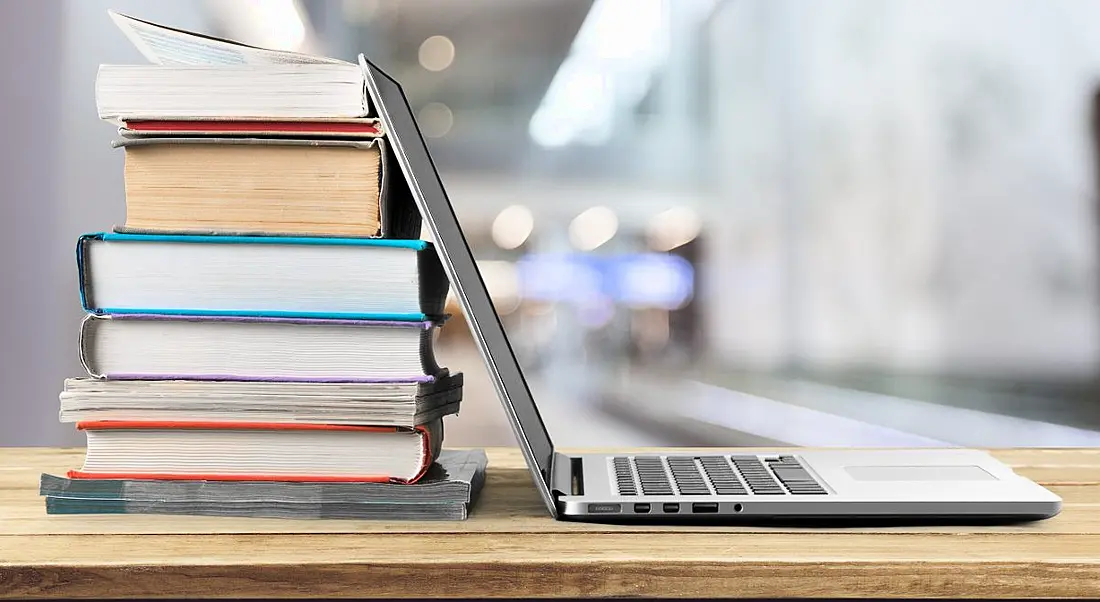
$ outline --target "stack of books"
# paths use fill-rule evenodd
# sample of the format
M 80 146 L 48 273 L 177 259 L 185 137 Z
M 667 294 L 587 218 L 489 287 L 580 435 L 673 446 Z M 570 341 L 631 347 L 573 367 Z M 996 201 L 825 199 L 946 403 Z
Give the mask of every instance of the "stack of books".
M 459 411 L 463 376 L 437 364 L 433 351 L 434 334 L 441 323 L 448 283 L 432 244 L 419 240 L 420 216 L 407 198 L 389 191 L 396 168 L 389 161 L 385 135 L 373 117 L 357 65 L 317 59 L 288 62 L 283 58 L 266 64 L 102 66 L 95 89 L 100 117 L 119 124 L 118 146 L 125 152 L 126 223 L 112 231 L 83 235 L 77 245 L 80 298 L 87 315 L 80 330 L 80 356 L 89 376 L 68 380 L 60 397 L 62 422 L 72 422 L 88 436 L 84 466 L 62 478 L 43 475 L 42 488 L 50 512 L 165 512 L 220 515 L 462 518 L 481 483 L 485 463 L 483 452 L 441 452 L 444 417 Z M 127 34 L 158 26 L 115 15 Z M 165 29 L 161 35 L 192 35 Z

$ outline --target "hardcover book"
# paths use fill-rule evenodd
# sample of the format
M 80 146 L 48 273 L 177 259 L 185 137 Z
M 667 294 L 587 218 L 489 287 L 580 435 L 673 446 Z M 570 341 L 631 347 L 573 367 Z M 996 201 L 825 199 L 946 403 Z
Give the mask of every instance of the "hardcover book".
M 87 448 L 83 468 L 67 473 L 71 479 L 141 479 L 166 480 L 413 483 L 420 479 L 438 455 L 443 434 L 441 420 L 412 428 L 347 425 L 183 421 L 173 422 L 148 421 L 96 421 L 76 423 L 87 436 Z
M 156 235 L 100 233 L 83 235 L 76 246 L 81 300 L 86 312 L 115 314 L 138 313 L 398 320 L 421 321 L 442 316 L 449 285 L 433 245 L 424 241 L 375 239 Z
M 110 11 L 109 16 L 152 65 L 102 65 L 97 76 L 95 94 L 99 116 L 104 119 L 148 118 L 183 119 L 202 117 L 250 119 L 330 119 L 367 117 L 371 112 L 362 71 L 357 65 L 336 59 L 254 47 L 164 26 Z
M 407 203 L 388 203 L 388 152 L 385 138 L 362 140 L 249 137 L 122 137 L 113 143 L 125 151 L 126 230 L 242 234 L 250 233 L 403 238 L 417 238 L 420 233 L 419 213 Z
M 104 315 L 90 314 L 83 321 L 80 336 L 80 358 L 89 376 L 116 379 L 151 380 L 207 380 L 341 382 L 430 382 L 444 371 L 436 362 L 433 349 L 433 329 L 438 323 L 389 321 L 139 314 Z

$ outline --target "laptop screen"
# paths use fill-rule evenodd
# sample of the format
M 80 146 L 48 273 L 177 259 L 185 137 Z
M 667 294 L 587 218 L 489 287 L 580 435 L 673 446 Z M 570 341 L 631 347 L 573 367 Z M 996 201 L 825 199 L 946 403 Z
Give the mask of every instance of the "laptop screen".
M 399 84 L 379 69 L 361 59 L 368 72 L 368 87 L 392 148 L 423 217 L 435 237 L 436 246 L 455 294 L 464 311 L 483 358 L 531 469 L 537 473 L 541 493 L 551 512 L 556 511 L 549 490 L 553 445 L 489 295 L 404 94 Z

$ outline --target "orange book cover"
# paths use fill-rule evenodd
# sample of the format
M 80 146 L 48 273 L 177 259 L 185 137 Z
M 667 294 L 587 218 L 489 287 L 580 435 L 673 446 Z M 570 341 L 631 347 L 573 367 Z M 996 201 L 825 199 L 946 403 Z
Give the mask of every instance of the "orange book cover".
M 383 475 L 344 476 L 236 474 L 114 473 L 86 472 L 79 470 L 71 470 L 66 474 L 72 479 L 159 480 L 257 481 L 310 482 L 384 482 L 415 483 L 426 473 L 433 459 L 429 431 L 421 425 L 414 428 L 421 435 L 422 449 L 422 460 L 419 472 L 410 480 Z M 148 430 L 291 430 L 381 432 L 398 432 L 404 429 L 399 427 L 295 423 L 189 421 L 123 421 L 101 420 L 78 422 L 76 426 L 78 430 L 120 430 L 125 429 Z

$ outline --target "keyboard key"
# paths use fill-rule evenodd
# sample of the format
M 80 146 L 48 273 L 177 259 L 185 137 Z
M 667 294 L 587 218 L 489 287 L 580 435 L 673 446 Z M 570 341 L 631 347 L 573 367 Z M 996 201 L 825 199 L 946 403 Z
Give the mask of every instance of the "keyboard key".
M 784 463 L 771 465 L 772 471 L 782 484 L 794 495 L 819 495 L 827 493 L 810 473 L 803 467 L 795 462 L 793 457 L 785 457 L 789 460 Z
M 623 496 L 634 496 L 638 494 L 637 488 L 628 458 L 624 457 L 615 457 L 612 462 L 618 493 Z
M 656 456 L 642 456 L 634 458 L 634 464 L 637 471 L 642 493 L 646 495 L 673 495 L 674 493 L 663 464 L 660 458 Z
M 765 459 L 755 456 L 668 456 L 614 457 L 612 466 L 614 478 L 620 495 L 665 495 L 704 496 L 713 494 L 721 496 L 776 495 L 823 495 L 828 493 L 793 456 L 770 457 Z
M 782 495 L 787 493 L 779 484 L 765 465 L 757 456 L 732 456 L 731 461 L 740 472 L 746 483 L 754 495 Z
M 747 491 L 726 459 L 720 456 L 709 456 L 698 458 L 717 495 L 749 495 Z
M 681 495 L 708 495 L 712 492 L 707 486 L 703 476 L 693 457 L 673 456 L 666 459 L 674 481 Z
M 794 481 L 815 482 L 814 480 L 806 470 L 800 467 L 781 467 L 777 466 L 772 469 L 775 474 L 782 482 Z

